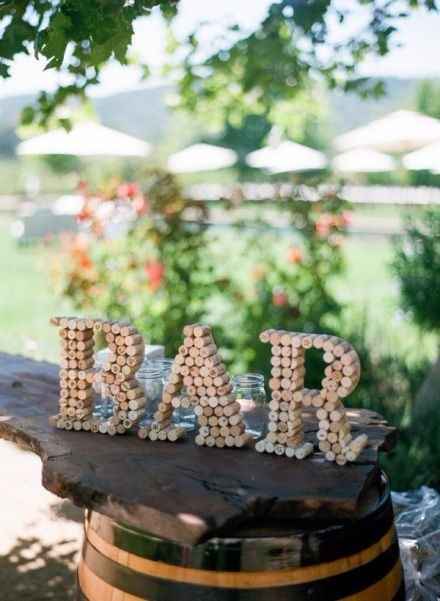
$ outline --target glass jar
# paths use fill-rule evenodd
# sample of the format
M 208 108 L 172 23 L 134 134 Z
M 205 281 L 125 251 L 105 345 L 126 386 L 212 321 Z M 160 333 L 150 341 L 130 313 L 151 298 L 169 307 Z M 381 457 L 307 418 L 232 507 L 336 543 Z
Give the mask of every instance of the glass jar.
M 107 419 L 111 417 L 113 413 L 113 403 L 108 391 L 108 385 L 104 383 L 95 383 L 93 386 L 94 390 L 98 395 L 94 404 L 93 412 L 93 416 L 99 419 Z M 98 373 L 108 361 L 110 356 L 110 349 L 105 348 L 95 353 L 95 367 Z
M 173 414 L 173 423 L 179 427 L 183 427 L 188 430 L 194 430 L 196 427 L 196 415 L 194 411 L 194 407 L 180 407 L 175 410 Z M 166 385 L 173 365 L 173 359 L 161 358 L 163 359 L 158 359 L 146 360 L 145 364 L 161 370 L 164 385 Z M 180 393 L 181 396 L 185 397 L 186 392 L 183 386 Z
M 141 422 L 141 426 L 149 423 L 153 420 L 153 416 L 157 409 L 162 397 L 163 387 L 163 375 L 160 369 L 159 369 L 146 363 L 141 366 L 136 375 L 136 378 L 144 392 L 146 404 L 145 407 L 145 414 Z
M 196 416 L 193 405 L 191 405 L 187 407 L 180 407 L 175 411 L 174 415 L 174 419 L 177 426 L 182 427 L 189 431 L 196 430 Z M 185 387 L 182 387 L 181 396 L 187 399 Z
M 141 367 L 148 366 L 154 369 L 159 369 L 162 375 L 163 383 L 166 384 L 170 375 L 174 359 L 162 358 L 159 359 L 146 359 Z
M 264 375 L 257 373 L 248 373 L 235 376 L 232 381 L 237 401 L 240 405 L 243 416 L 246 426 L 246 431 L 254 437 L 258 438 L 265 434 L 267 423 L 267 417 L 266 394 L 264 384 Z

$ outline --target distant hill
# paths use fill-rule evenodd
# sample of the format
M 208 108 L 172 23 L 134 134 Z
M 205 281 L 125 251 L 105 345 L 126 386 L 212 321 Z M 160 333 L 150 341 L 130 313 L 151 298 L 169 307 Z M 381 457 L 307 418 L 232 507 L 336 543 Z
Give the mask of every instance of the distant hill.
M 161 141 L 170 122 L 171 116 L 166 106 L 165 96 L 172 89 L 168 86 L 158 86 L 153 88 L 146 88 L 113 94 L 108 96 L 95 98 L 92 101 L 100 121 L 103 124 L 148 141 L 155 145 Z M 11 96 L 0 99 L 0 155 L 12 156 L 19 141 L 15 133 L 16 128 L 23 107 L 34 102 L 35 97 L 30 95 Z
M 336 135 L 365 124 L 381 116 L 398 109 L 414 109 L 417 88 L 421 80 L 415 79 L 385 78 L 386 93 L 382 98 L 365 100 L 360 98 L 355 93 L 345 94 L 339 91 L 333 92 L 329 95 L 330 112 L 331 116 L 332 134 Z
M 12 155 L 16 145 L 19 141 L 15 132 L 21 110 L 27 105 L 33 102 L 34 98 L 32 95 L 21 95 L 19 96 L 15 96 L 0 98 L 0 155 Z
M 163 141 L 172 121 L 172 115 L 166 105 L 166 95 L 173 89 L 169 86 L 160 86 L 156 87 L 147 87 L 92 99 L 101 123 L 148 141 L 155 145 Z M 329 95 L 332 135 L 337 135 L 354 127 L 364 124 L 377 117 L 399 108 L 411 108 L 414 104 L 415 93 L 420 80 L 389 78 L 385 80 L 387 91 L 386 96 L 376 100 L 363 100 L 354 94 L 344 94 L 340 92 L 334 92 Z M 0 154 L 12 157 L 17 141 L 15 130 L 22 108 L 33 101 L 34 96 L 21 96 L 0 98 Z
M 157 86 L 124 92 L 93 99 L 93 103 L 101 122 L 105 125 L 145 140 L 155 145 L 160 143 L 170 122 L 171 116 L 166 104 L 166 95 L 172 91 L 171 86 Z

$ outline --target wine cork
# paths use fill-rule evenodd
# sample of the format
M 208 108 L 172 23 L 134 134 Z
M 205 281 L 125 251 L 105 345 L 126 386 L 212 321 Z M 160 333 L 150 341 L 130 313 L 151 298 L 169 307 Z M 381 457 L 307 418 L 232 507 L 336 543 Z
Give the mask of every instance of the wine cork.
M 331 450 L 331 444 L 326 440 L 322 441 L 320 441 L 318 446 L 321 451 L 325 453 Z
M 255 449 L 258 453 L 262 453 L 265 452 L 265 441 L 263 440 L 259 440 L 255 445 Z M 260 334 L 260 338 L 261 340 L 261 336 Z
M 274 444 L 268 441 L 266 441 L 265 446 L 265 451 L 270 454 L 274 452 Z
M 328 337 L 325 335 L 314 335 L 313 338 L 313 347 L 316 349 L 322 349 L 324 344 L 326 341 Z
M 368 436 L 364 434 L 360 435 L 351 441 L 350 446 L 350 450 L 358 451 L 359 453 L 367 446 L 368 442 Z
M 313 344 L 313 341 L 312 336 L 308 335 L 304 335 L 302 338 L 301 342 L 302 346 L 304 349 L 308 349 L 312 348 Z
M 271 344 L 276 346 L 279 345 L 280 345 L 281 341 L 282 333 L 278 331 L 274 330 L 272 330 L 270 334 L 270 338 L 269 339 Z
M 352 350 L 347 353 L 341 356 L 340 360 L 343 365 L 345 366 L 353 364 L 359 363 L 359 358 L 357 354 L 354 350 Z
M 150 431 L 150 428 L 146 426 L 145 426 L 138 428 L 137 435 L 138 437 L 144 440 L 147 439 Z
M 300 460 L 305 459 L 305 458 L 313 453 L 313 444 L 309 442 L 306 442 L 300 446 L 295 449 L 295 457 Z
M 329 451 L 325 453 L 325 457 L 327 461 L 331 461 L 331 462 L 335 461 L 336 457 L 335 453 L 331 452 L 333 451 Z
M 282 389 L 281 391 L 280 398 L 284 401 L 288 401 L 290 402 L 292 400 L 293 396 L 292 392 L 289 390 Z
M 320 441 L 324 441 L 328 439 L 328 434 L 327 430 L 323 430 L 319 429 L 316 435 L 318 440 Z
M 336 463 L 341 466 L 345 465 L 347 463 L 347 459 L 345 455 L 341 454 L 337 455 L 336 456 Z
M 260 341 L 264 343 L 266 343 L 270 341 L 271 333 L 272 335 L 273 330 L 266 330 L 262 332 L 261 332 L 259 336 Z

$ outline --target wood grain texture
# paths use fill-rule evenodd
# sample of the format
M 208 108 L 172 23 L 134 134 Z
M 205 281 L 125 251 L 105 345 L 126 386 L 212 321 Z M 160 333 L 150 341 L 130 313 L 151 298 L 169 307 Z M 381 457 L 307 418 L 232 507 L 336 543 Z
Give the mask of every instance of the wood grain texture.
M 388 426 L 377 413 L 348 409 L 347 414 L 355 434 L 367 432 L 372 446 L 363 452 L 356 463 L 343 467 L 326 463 L 321 455 L 302 461 L 268 455 L 261 455 L 250 449 L 231 450 L 200 448 L 191 439 L 174 444 L 139 440 L 134 434 L 112 438 L 93 436 L 85 432 L 59 431 L 48 424 L 48 416 L 56 412 L 58 395 L 57 369 L 55 365 L 0 353 L 0 436 L 36 452 L 43 461 L 43 485 L 58 496 L 68 498 L 78 505 L 93 509 L 120 522 L 125 522 L 162 537 L 186 543 L 194 544 L 218 534 L 225 536 L 256 524 L 284 524 L 311 518 L 324 522 L 341 519 L 355 519 L 363 496 L 379 477 L 378 450 L 391 450 L 396 440 L 396 430 Z M 306 439 L 312 441 L 318 428 L 317 419 L 306 413 Z

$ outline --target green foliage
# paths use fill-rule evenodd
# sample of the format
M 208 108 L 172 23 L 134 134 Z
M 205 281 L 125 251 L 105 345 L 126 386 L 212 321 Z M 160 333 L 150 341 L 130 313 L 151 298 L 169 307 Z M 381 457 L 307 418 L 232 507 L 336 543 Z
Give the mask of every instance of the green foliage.
M 419 84 L 416 95 L 416 109 L 425 114 L 435 118 L 440 118 L 440 82 L 436 82 L 428 80 L 424 80 Z
M 357 0 L 354 8 L 367 10 L 370 17 L 365 28 L 340 42 L 333 42 L 329 35 L 329 20 L 336 18 L 343 25 L 353 10 L 353 6 L 343 8 L 335 1 L 282 0 L 271 5 L 265 18 L 254 32 L 235 25 L 222 32 L 223 44 L 211 46 L 219 49 L 206 59 L 197 55 L 199 32 L 192 33 L 186 40 L 187 51 L 180 86 L 183 102 L 187 108 L 208 114 L 215 104 L 217 113 L 236 126 L 248 112 L 269 115 L 276 103 L 290 100 L 317 78 L 325 81 L 331 88 L 338 87 L 348 91 L 355 90 L 362 94 L 381 94 L 382 82 L 372 82 L 357 75 L 357 65 L 370 53 L 387 54 L 399 22 L 412 10 L 424 6 L 432 11 L 437 9 L 436 0 Z M 71 83 L 59 87 L 52 93 L 41 93 L 34 111 L 28 110 L 23 116 L 25 123 L 35 122 L 44 125 L 69 96 L 85 97 L 89 86 L 97 83 L 102 66 L 115 59 L 123 64 L 127 64 L 134 20 L 151 13 L 152 8 L 158 6 L 166 19 L 172 19 L 177 12 L 178 0 L 114 0 L 91 2 L 79 2 L 75 0 L 0 0 L 0 77 L 9 77 L 11 63 L 18 54 L 33 52 L 46 60 L 46 67 L 67 74 Z M 321 53 L 324 43 L 328 51 Z M 167 46 L 172 50 L 172 40 Z
M 233 361 L 235 369 L 259 371 L 269 377 L 268 347 L 259 343 L 258 338 L 261 331 L 268 328 L 316 332 L 329 330 L 329 317 L 338 318 L 340 307 L 330 289 L 331 279 L 343 270 L 341 246 L 346 225 L 345 204 L 334 189 L 323 195 L 316 203 L 302 202 L 299 190 L 278 205 L 278 218 L 287 226 L 287 243 L 275 244 L 277 232 L 266 232 L 263 221 L 253 223 L 254 232 L 246 237 L 241 254 L 249 258 L 249 284 L 243 277 L 235 278 L 229 274 L 229 285 L 222 295 L 228 306 L 224 311 L 228 322 L 234 325 L 224 333 L 226 348 L 233 348 Z M 316 370 L 312 368 L 309 372 L 313 374 Z
M 341 237 L 345 228 L 344 204 L 331 189 L 317 197 L 315 202 L 303 202 L 299 188 L 293 197 L 276 203 L 289 231 L 280 255 L 274 250 L 280 232 L 272 231 L 256 220 L 249 231 L 249 220 L 236 222 L 236 240 L 229 243 L 219 234 L 207 229 L 204 224 L 209 217 L 210 206 L 187 200 L 171 175 L 154 171 L 146 174 L 140 185 L 111 181 L 97 194 L 85 189 L 87 202 L 79 217 L 89 232 L 67 240 L 57 270 L 59 287 L 64 295 L 72 299 L 78 308 L 110 316 L 131 318 L 150 340 L 164 342 L 170 355 L 176 352 L 181 340 L 181 331 L 185 323 L 206 319 L 215 326 L 218 339 L 230 349 L 229 362 L 236 369 L 269 369 L 264 359 L 266 351 L 257 343 L 259 333 L 269 326 L 313 331 L 323 330 L 328 315 L 337 315 L 340 309 L 328 287 L 329 278 L 342 270 Z M 102 214 L 122 208 L 136 212 L 134 220 L 118 236 L 110 235 Z M 224 213 L 233 216 L 237 206 L 223 204 Z M 237 275 L 236 261 L 245 267 L 243 275 Z
M 150 14 L 151 10 L 154 6 L 159 6 L 166 17 L 174 16 L 177 3 L 173 0 L 115 0 L 92 2 L 78 2 L 74 0 L 22 0 L 15 2 L 8 0 L 0 0 L 0 76 L 9 77 L 11 63 L 17 54 L 33 52 L 46 60 L 46 69 L 55 69 L 69 75 L 73 83 L 61 86 L 53 93 L 41 93 L 38 99 L 38 107 L 34 113 L 29 108 L 23 116 L 25 122 L 37 121 L 40 125 L 45 125 L 58 106 L 62 105 L 67 98 L 73 95 L 84 97 L 87 87 L 98 82 L 99 71 L 104 64 L 113 59 L 125 64 L 133 33 L 133 23 L 136 18 Z
M 378 0 L 360 0 L 344 7 L 330 0 L 311 2 L 304 0 L 283 0 L 270 6 L 267 16 L 255 31 L 242 30 L 236 24 L 223 31 L 214 47 L 219 49 L 206 58 L 200 51 L 197 32 L 193 32 L 186 40 L 187 52 L 180 80 L 181 106 L 213 119 L 226 120 L 236 126 L 249 113 L 266 115 L 273 123 L 273 112 L 281 102 L 289 103 L 312 82 L 321 81 L 330 89 L 340 88 L 346 91 L 356 91 L 362 95 L 378 96 L 383 93 L 383 83 L 358 76 L 357 67 L 371 52 L 383 56 L 389 52 L 394 34 L 400 21 L 408 16 L 411 10 L 423 6 L 432 10 L 437 10 L 436 1 L 410 0 L 405 1 L 391 0 L 385 3 Z M 329 23 L 335 17 L 342 26 L 350 20 L 351 13 L 362 8 L 369 17 L 367 25 L 341 41 L 332 41 Z
M 410 312 L 419 326 L 429 331 L 433 330 L 438 332 L 440 325 L 439 307 L 440 303 L 440 210 L 436 207 L 425 211 L 420 220 L 408 220 L 405 235 L 396 245 L 396 254 L 393 264 L 394 270 L 400 282 L 402 302 L 404 309 Z
M 191 201 L 185 199 L 172 177 L 160 171 L 152 171 L 145 174 L 141 189 L 134 184 L 121 184 L 113 179 L 100 191 L 100 196 L 92 195 L 78 218 L 90 228 L 90 236 L 80 236 L 64 240 L 65 250 L 68 260 L 68 270 L 57 269 L 62 293 L 72 299 L 76 307 L 95 311 L 113 318 L 129 317 L 151 341 L 160 342 L 165 341 L 170 352 L 175 352 L 181 341 L 181 328 L 185 322 L 199 320 L 205 308 L 204 303 L 212 283 L 211 268 L 204 254 L 205 239 L 203 221 L 204 205 L 192 205 Z M 105 207 L 110 210 L 135 211 L 136 217 L 125 235 L 108 236 L 98 209 Z M 193 224 L 189 232 L 182 218 L 183 211 L 191 209 L 193 214 Z
M 232 148 L 238 155 L 238 162 L 240 170 L 245 170 L 246 166 L 245 159 L 248 153 L 263 146 L 265 140 L 271 129 L 271 124 L 264 115 L 249 114 L 245 116 L 242 123 L 237 127 L 230 124 L 226 123 L 222 132 L 216 136 L 208 137 L 203 141 L 216 144 L 223 145 L 228 148 Z
M 440 486 L 440 426 L 437 419 L 429 423 L 420 423 L 413 416 L 413 399 L 423 380 L 428 368 L 427 360 L 414 365 L 409 365 L 404 358 L 395 353 L 388 355 L 377 354 L 374 349 L 367 347 L 365 334 L 365 323 L 347 332 L 345 337 L 351 341 L 360 355 L 362 367 L 362 378 L 357 388 L 347 401 L 348 406 L 361 407 L 378 412 L 391 424 L 397 427 L 399 431 L 398 443 L 392 452 L 382 455 L 381 462 L 391 481 L 394 490 L 407 490 L 423 485 Z

